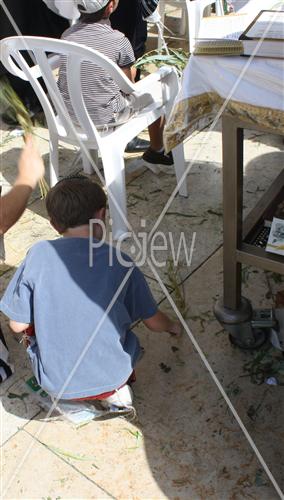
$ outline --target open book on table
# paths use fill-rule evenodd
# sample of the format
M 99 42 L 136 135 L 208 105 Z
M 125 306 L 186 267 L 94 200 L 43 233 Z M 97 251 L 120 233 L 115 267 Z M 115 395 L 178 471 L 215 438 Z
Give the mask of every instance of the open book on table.
M 262 10 L 253 21 L 240 36 L 239 39 L 221 38 L 208 39 L 204 38 L 196 40 L 194 51 L 194 55 L 246 55 L 248 56 L 253 55 L 263 57 L 280 58 L 284 58 L 284 11 L 274 11 Z

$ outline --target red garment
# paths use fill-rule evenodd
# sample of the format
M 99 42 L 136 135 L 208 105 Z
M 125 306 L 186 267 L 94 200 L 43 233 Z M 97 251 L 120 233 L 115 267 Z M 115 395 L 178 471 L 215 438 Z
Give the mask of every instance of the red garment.
M 32 324 L 25 330 L 24 334 L 28 336 L 35 336 L 35 332 L 34 325 Z
M 95 396 L 91 396 L 83 398 L 74 399 L 71 401 L 81 401 L 96 400 L 100 400 L 105 399 L 110 396 L 114 394 L 116 391 L 114 390 L 112 391 L 103 393 Z M 124 385 L 133 383 L 136 381 L 136 377 L 135 370 L 133 370 L 133 371 L 126 383 L 119 387 L 118 389 L 119 389 L 124 386 Z

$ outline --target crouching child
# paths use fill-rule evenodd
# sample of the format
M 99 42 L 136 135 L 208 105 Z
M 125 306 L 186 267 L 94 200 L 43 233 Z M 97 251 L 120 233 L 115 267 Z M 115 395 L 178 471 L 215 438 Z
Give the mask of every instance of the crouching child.
M 104 222 L 106 210 L 106 195 L 101 187 L 84 177 L 72 177 L 60 181 L 49 191 L 46 201 L 47 211 L 52 225 L 63 238 L 39 242 L 32 247 L 12 279 L 0 303 L 0 310 L 10 318 L 10 327 L 16 333 L 35 332 L 29 338 L 27 349 L 33 371 L 38 383 L 52 398 L 69 400 L 80 399 L 100 399 L 106 408 L 111 405 L 121 408 L 132 406 L 132 393 L 128 383 L 141 352 L 138 339 L 131 329 L 131 324 L 140 319 L 149 329 L 156 332 L 164 331 L 179 334 L 181 324 L 173 321 L 158 309 L 144 276 L 127 255 L 123 254 L 123 260 L 128 262 L 129 266 L 124 266 L 117 257 L 116 252 L 112 252 L 112 262 L 109 261 L 110 247 L 107 243 L 91 246 L 89 240 L 89 219 L 95 219 Z M 102 227 L 99 223 L 94 226 L 93 235 L 96 242 L 102 238 Z M 90 251 L 92 251 L 92 267 L 90 267 Z

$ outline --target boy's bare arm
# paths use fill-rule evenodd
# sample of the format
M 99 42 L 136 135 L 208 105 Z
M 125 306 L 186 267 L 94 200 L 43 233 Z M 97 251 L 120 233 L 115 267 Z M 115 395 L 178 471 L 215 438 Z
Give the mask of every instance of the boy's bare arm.
M 37 150 L 30 135 L 26 139 L 26 143 L 21 154 L 18 165 L 18 175 L 13 187 L 9 193 L 0 199 L 0 234 L 5 233 L 20 217 L 25 209 L 28 200 L 31 193 L 36 186 L 38 181 L 44 174 L 44 165 L 42 159 Z
M 176 335 L 180 335 L 182 330 L 182 328 L 180 322 L 171 320 L 166 314 L 161 311 L 157 310 L 159 311 L 153 316 L 143 321 L 146 327 L 153 331 L 157 332 L 161 332 L 165 331 Z
M 10 320 L 9 323 L 9 325 L 11 329 L 14 333 L 22 333 L 31 325 L 29 324 L 17 322 L 13 320 Z
M 136 68 L 133 66 L 129 67 L 125 67 L 121 68 L 122 70 L 129 79 L 134 83 L 135 83 L 136 72 Z

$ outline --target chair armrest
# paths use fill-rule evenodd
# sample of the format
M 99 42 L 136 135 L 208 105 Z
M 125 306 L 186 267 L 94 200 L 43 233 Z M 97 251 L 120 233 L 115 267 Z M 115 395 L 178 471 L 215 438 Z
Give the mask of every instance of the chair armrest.
M 177 73 L 175 68 L 170 66 L 163 66 L 153 73 L 152 73 L 134 84 L 135 90 L 131 94 L 134 98 L 133 108 L 139 110 L 144 109 L 149 106 L 154 105 L 159 107 L 167 102 L 169 95 L 168 91 L 169 77 L 173 74 L 177 80 Z
M 173 72 L 176 72 L 175 68 L 171 66 L 163 66 L 159 68 L 159 69 L 143 78 L 139 81 L 135 83 L 135 93 L 140 94 L 142 91 L 143 93 L 147 90 L 151 90 L 151 86 L 155 83 L 159 81 L 161 81 L 167 76 Z

